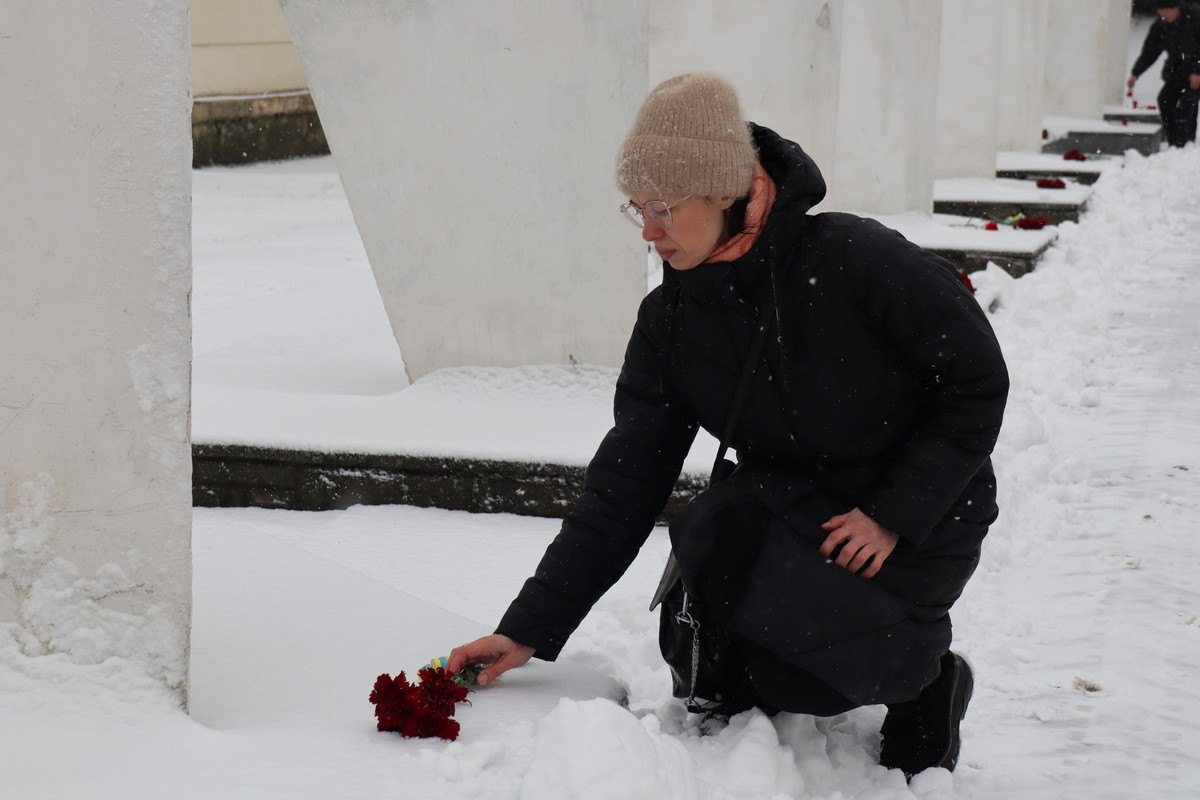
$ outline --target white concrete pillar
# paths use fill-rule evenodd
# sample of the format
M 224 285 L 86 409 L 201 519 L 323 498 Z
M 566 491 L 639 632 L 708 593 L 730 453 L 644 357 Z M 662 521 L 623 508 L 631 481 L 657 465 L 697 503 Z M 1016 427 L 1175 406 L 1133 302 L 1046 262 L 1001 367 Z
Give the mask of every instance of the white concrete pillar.
M 843 0 L 835 170 L 831 178 L 828 207 L 882 214 L 932 210 L 941 0 Z
M 64 653 L 79 664 L 93 664 L 115 656 L 142 662 L 150 673 L 184 692 L 190 603 L 190 161 L 189 38 L 187 4 L 132 0 L 82 4 L 65 0 L 9 0 L 0 7 L 0 154 L 0 365 L 0 614 L 26 654 Z
M 997 125 L 999 95 L 1000 35 L 1004 5 L 990 0 L 943 0 L 938 78 L 937 124 L 935 158 L 935 175 L 939 178 L 969 177 L 992 178 L 996 173 Z
M 1104 87 L 1103 101 L 1108 105 L 1119 105 L 1123 103 L 1126 89 L 1125 82 L 1129 76 L 1128 49 L 1132 22 L 1131 15 L 1132 8 L 1129 0 L 1108 0 L 1109 10 L 1108 15 Z
M 931 209 L 932 195 L 939 1 L 822 0 L 763 0 L 734 4 L 718 0 L 651 0 L 651 83 L 685 71 L 712 70 L 728 77 L 738 89 L 746 116 L 798 142 L 815 159 L 831 189 L 818 210 L 843 209 L 877 213 Z
M 514 3 L 419 3 L 370 0 L 332 5 L 318 0 L 283 0 L 284 12 L 411 379 L 445 366 L 580 362 L 619 365 L 645 284 L 645 243 L 617 211 L 621 198 L 614 180 L 615 153 L 647 88 L 647 0 L 613 4 L 570 4 L 549 0 Z
M 1110 55 L 1109 21 L 1113 11 L 1113 3 L 1108 0 L 1050 0 L 1047 22 L 1047 37 L 1045 77 L 1045 113 L 1049 115 L 1087 119 L 1101 119 L 1106 98 L 1110 95 L 1107 85 L 1111 78 L 1108 62 Z M 1125 54 L 1123 50 L 1119 56 L 1123 64 Z
M 836 137 L 836 112 L 839 96 L 841 32 L 841 1 L 816 0 L 756 0 L 733 3 L 722 0 L 650 0 L 650 25 L 649 88 L 666 79 L 684 72 L 713 71 L 727 78 L 737 88 L 745 117 L 799 143 L 828 177 L 832 175 Z M 769 59 L 770 67 L 764 69 L 764 57 Z
M 1010 0 L 999 5 L 1002 11 L 1000 34 L 997 133 L 997 146 L 1000 151 L 1037 151 L 1042 145 L 1047 37 L 1047 19 L 1049 0 Z

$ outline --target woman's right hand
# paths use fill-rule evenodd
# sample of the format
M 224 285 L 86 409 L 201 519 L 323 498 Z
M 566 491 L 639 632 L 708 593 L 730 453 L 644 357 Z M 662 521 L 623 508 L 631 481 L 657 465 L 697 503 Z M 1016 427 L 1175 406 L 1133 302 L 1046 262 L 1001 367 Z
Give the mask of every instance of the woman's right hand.
M 507 636 L 499 634 L 492 634 L 453 649 L 449 655 L 446 667 L 447 672 L 454 674 L 467 665 L 486 664 L 487 668 L 479 673 L 476 680 L 480 686 L 488 685 L 509 669 L 521 666 L 528 662 L 535 652 L 534 648 L 519 643 Z

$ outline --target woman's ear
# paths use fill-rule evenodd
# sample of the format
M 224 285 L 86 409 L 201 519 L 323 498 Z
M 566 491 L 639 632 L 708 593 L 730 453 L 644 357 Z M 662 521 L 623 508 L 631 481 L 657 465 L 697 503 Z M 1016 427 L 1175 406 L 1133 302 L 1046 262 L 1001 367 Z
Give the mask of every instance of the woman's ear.
M 735 203 L 737 198 L 729 197 L 722 197 L 719 201 L 719 208 L 723 211 L 727 210 Z

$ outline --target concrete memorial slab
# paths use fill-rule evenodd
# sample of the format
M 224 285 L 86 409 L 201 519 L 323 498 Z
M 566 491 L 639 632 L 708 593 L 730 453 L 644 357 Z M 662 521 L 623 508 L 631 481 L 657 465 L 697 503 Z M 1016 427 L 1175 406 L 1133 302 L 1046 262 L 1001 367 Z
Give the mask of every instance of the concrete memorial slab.
M 411 379 L 446 366 L 584 362 L 609 365 L 620 364 L 639 298 L 645 293 L 645 248 L 616 210 L 621 198 L 614 187 L 612 158 L 647 89 L 647 13 L 645 0 L 615 5 L 538 2 L 515 4 L 427 4 L 369 0 L 335 7 L 315 0 L 283 0 L 283 10 Z
M 997 177 L 1027 180 L 1042 178 L 1068 178 L 1080 184 L 1090 185 L 1096 182 L 1104 173 L 1121 168 L 1124 158 L 1120 156 L 1089 154 L 1084 160 L 1066 159 L 1060 154 L 1025 151 L 1004 151 L 996 154 L 995 167 Z
M 987 268 L 988 263 L 994 263 L 1014 277 L 1019 277 L 1033 270 L 1041 256 L 1057 238 L 1057 229 L 1051 225 L 1040 230 L 1021 230 L 1002 225 L 996 230 L 986 230 L 984 219 L 946 214 L 908 214 L 874 216 L 882 223 L 898 231 L 909 240 L 927 250 L 945 258 L 960 270 L 969 273 Z
M 1060 189 L 1039 188 L 1035 182 L 1006 179 L 965 179 L 939 179 L 934 186 L 934 204 L 936 212 L 1001 220 L 1020 214 L 1029 217 L 1046 217 L 1051 224 L 1068 220 L 1076 221 L 1086 205 L 1091 188 L 1064 181 L 1065 187 Z
M 1103 117 L 1105 121 L 1118 123 L 1127 122 L 1153 124 L 1161 124 L 1161 117 L 1157 107 L 1143 107 L 1133 108 L 1120 105 L 1106 105 L 1103 110 Z
M 191 565 L 190 410 L 190 212 L 191 164 L 188 17 L 186 4 L 121 0 L 100 4 L 12 0 L 0 14 L 0 99 L 7 120 L 0 127 L 0 282 L 0 360 L 5 373 L 0 389 L 0 636 L 12 635 L 26 656 L 51 655 L 84 666 L 124 658 L 186 697 Z
M 1120 155 L 1131 148 L 1145 156 L 1158 152 L 1163 141 L 1161 125 L 1148 123 L 1116 122 L 1102 120 L 1055 116 L 1047 116 L 1042 120 L 1048 138 L 1041 147 L 1042 152 L 1062 154 L 1076 149 L 1086 154 L 1096 153 L 1101 154 Z
M 447 655 L 452 647 L 490 632 L 485 626 L 345 566 L 311 554 L 247 526 L 229 525 L 197 552 L 196 591 L 206 602 L 197 606 L 193 642 L 193 717 L 205 725 L 222 731 L 300 724 L 331 734 L 375 741 L 377 734 L 368 697 L 377 675 L 405 672 L 410 679 L 433 658 Z M 534 662 L 505 676 L 493 686 L 472 693 L 473 703 L 457 705 L 454 716 L 462 726 L 461 742 L 499 735 L 495 729 L 525 719 L 537 721 L 565 699 L 625 701 L 626 689 L 607 675 L 578 665 Z M 216 574 L 210 565 L 218 559 L 213 548 L 221 548 L 220 564 L 233 564 L 238 575 Z M 331 613 L 328 598 L 338 598 L 334 608 L 354 607 L 362 612 L 351 618 Z M 303 638 L 295 637 L 296 619 L 305 619 Z

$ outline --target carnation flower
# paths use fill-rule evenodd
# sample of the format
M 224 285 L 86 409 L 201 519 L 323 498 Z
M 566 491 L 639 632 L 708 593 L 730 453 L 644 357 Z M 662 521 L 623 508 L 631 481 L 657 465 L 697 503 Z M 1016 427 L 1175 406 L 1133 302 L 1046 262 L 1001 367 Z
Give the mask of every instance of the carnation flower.
M 1016 227 L 1020 229 L 1035 230 L 1039 230 L 1043 228 L 1049 223 L 1049 218 L 1042 216 L 1037 217 L 1027 218 L 1023 217 L 1016 221 Z
M 1037 180 L 1036 184 L 1038 188 L 1045 189 L 1062 189 L 1066 188 L 1065 182 L 1060 178 L 1043 178 Z
M 1073 149 L 1063 154 L 1063 160 L 1086 161 L 1087 157 L 1078 149 Z
M 444 670 L 427 667 L 418 671 L 421 680 L 420 687 L 427 706 L 436 713 L 448 716 L 453 715 L 455 704 L 466 700 L 468 693 L 467 688 L 454 681 Z
M 411 684 L 402 670 L 395 679 L 386 673 L 378 676 L 368 700 L 374 705 L 378 731 L 397 732 L 406 737 L 456 739 L 460 730 L 460 724 L 452 718 L 456 703 L 466 700 L 468 689 L 458 683 L 441 668 L 426 667 L 419 671 L 420 683 Z

